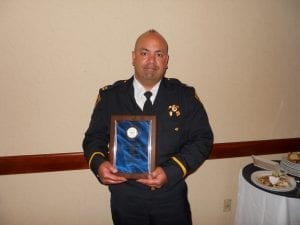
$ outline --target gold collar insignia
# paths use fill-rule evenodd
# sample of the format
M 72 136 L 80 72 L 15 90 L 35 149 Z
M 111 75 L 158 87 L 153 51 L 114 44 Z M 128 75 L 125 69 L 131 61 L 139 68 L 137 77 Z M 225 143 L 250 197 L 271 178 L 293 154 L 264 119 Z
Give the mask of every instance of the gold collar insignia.
M 169 116 L 172 117 L 174 116 L 179 117 L 181 115 L 180 108 L 178 105 L 172 104 L 174 105 L 171 105 L 168 107 L 169 111 Z

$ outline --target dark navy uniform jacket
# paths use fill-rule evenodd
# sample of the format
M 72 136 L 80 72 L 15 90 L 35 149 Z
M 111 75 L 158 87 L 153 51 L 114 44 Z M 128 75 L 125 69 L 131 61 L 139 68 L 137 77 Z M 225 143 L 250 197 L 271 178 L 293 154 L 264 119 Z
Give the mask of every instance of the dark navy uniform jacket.
M 161 192 L 170 191 L 178 186 L 185 186 L 185 177 L 195 171 L 209 156 L 213 142 L 213 134 L 204 108 L 196 94 L 194 88 L 187 86 L 176 79 L 163 78 L 160 85 L 156 98 L 153 104 L 154 112 L 157 118 L 156 155 L 156 166 L 161 166 L 167 175 L 168 183 L 156 191 Z M 113 85 L 100 89 L 98 99 L 92 115 L 88 130 L 86 131 L 83 143 L 84 154 L 92 171 L 97 175 L 99 166 L 104 160 L 108 160 L 108 146 L 110 135 L 110 129 L 111 115 L 142 115 L 143 113 L 137 104 L 134 97 L 133 80 L 133 76 L 128 80 L 118 81 Z M 149 190 L 149 188 L 130 179 L 127 183 L 116 185 L 111 185 L 110 190 L 128 189 L 135 186 L 135 191 L 139 189 Z

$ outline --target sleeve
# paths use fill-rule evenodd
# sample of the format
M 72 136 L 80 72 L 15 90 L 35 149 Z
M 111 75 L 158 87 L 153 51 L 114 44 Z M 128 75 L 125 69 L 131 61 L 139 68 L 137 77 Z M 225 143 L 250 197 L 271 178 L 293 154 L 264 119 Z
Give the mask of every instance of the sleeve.
M 187 138 L 182 145 L 178 153 L 174 154 L 163 166 L 168 178 L 168 186 L 172 186 L 192 173 L 200 167 L 203 163 L 209 156 L 212 147 L 213 141 L 213 133 L 211 127 L 209 123 L 208 117 L 204 107 L 195 93 L 194 88 L 189 88 L 185 96 L 185 102 L 184 106 L 187 110 L 185 111 L 185 115 L 184 119 L 186 127 Z
M 110 119 L 107 112 L 108 108 L 107 103 L 107 99 L 103 95 L 103 90 L 100 90 L 99 93 L 96 104 L 94 108 L 89 126 L 85 134 L 84 139 L 82 145 L 84 153 L 84 156 L 86 159 L 90 168 L 97 177 L 98 174 L 98 169 L 101 163 L 108 160 L 108 152 L 109 130 L 109 123 Z

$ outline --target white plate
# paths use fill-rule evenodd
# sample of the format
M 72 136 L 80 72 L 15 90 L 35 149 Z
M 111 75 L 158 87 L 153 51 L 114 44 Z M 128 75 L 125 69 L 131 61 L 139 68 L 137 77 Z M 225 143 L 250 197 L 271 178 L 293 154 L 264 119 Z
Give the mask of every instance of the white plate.
M 298 164 L 291 162 L 286 159 L 282 159 L 280 163 L 285 165 L 296 170 L 299 170 L 300 172 L 300 164 Z
M 284 169 L 288 174 L 298 177 L 300 177 L 300 169 L 296 168 L 293 166 L 288 164 L 284 161 L 281 161 L 280 165 L 282 169 Z
M 295 179 L 293 177 L 287 176 L 287 178 L 289 185 L 288 187 L 271 187 L 263 184 L 258 181 L 258 178 L 262 176 L 268 176 L 272 175 L 272 171 L 257 171 L 253 173 L 252 172 L 251 178 L 252 182 L 253 182 L 258 186 L 264 189 L 272 191 L 281 192 L 286 192 L 291 191 L 295 189 L 296 185 Z

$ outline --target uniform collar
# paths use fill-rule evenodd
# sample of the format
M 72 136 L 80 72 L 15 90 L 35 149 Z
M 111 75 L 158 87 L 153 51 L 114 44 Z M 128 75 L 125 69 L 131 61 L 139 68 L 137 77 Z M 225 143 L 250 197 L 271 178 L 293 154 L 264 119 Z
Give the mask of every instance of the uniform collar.
M 143 99 L 144 102 L 146 99 L 144 95 L 144 94 L 147 90 L 145 90 L 145 89 L 139 81 L 134 76 L 133 79 L 134 95 L 136 99 Z M 151 99 L 152 103 L 153 103 L 157 95 L 160 84 L 161 81 L 160 81 L 150 90 L 152 93 Z

